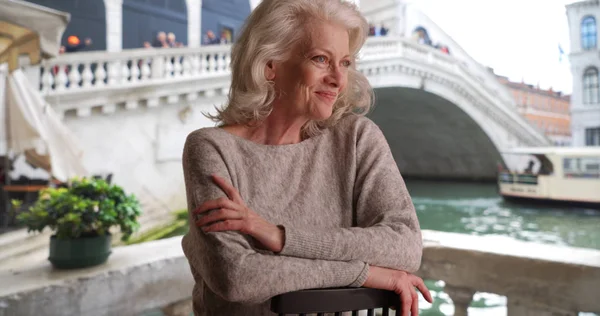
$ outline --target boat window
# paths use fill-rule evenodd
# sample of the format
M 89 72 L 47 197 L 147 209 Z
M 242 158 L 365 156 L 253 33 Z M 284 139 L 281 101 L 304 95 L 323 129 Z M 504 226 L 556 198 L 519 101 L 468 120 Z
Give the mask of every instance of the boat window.
M 600 157 L 565 157 L 563 161 L 564 176 L 568 178 L 600 178 Z
M 549 175 L 553 173 L 553 164 L 545 155 L 539 154 L 522 154 L 506 153 L 501 156 L 505 159 L 504 160 L 507 170 L 500 170 L 502 171 L 516 174 L 533 175 Z

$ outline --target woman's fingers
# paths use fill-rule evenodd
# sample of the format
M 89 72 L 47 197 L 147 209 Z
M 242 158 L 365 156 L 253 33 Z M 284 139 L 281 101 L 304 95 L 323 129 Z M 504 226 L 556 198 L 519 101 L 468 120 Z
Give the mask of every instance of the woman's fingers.
M 214 222 L 232 219 L 242 219 L 242 214 L 236 210 L 226 209 L 222 208 L 222 209 L 215 210 L 196 221 L 196 226 L 200 227 L 211 224 Z
M 215 200 L 206 201 L 196 209 L 192 212 L 195 215 L 201 214 L 213 210 L 224 208 L 235 210 L 239 210 L 240 206 L 232 200 L 222 197 Z
M 401 315 L 404 316 L 409 316 L 410 314 L 412 302 L 412 295 L 408 286 L 405 286 L 401 293 L 400 293 L 402 308 Z
M 212 177 L 213 181 L 222 189 L 231 200 L 238 202 L 242 201 L 241 197 L 239 193 L 235 187 L 234 187 L 224 179 L 213 173 Z
M 417 316 L 419 315 L 418 300 L 418 293 L 413 289 L 415 288 L 411 288 L 411 293 L 412 299 L 411 297 L 412 302 L 411 307 L 411 316 Z
M 413 285 L 416 286 L 423 295 L 423 296 L 429 303 L 433 303 L 433 299 L 431 295 L 431 294 L 421 278 L 417 277 L 414 278 L 417 280 L 413 281 Z

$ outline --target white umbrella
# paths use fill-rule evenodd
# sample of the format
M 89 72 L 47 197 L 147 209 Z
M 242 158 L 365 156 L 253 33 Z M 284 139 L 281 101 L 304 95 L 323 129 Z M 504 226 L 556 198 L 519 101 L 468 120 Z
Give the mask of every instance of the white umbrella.
M 10 74 L 6 86 L 6 100 L 5 105 L 7 109 L 0 110 L 8 113 L 9 131 L 7 144 L 10 151 L 17 153 L 24 153 L 28 151 L 35 150 L 39 155 L 48 156 L 51 168 L 51 174 L 57 179 L 64 182 L 74 176 L 87 176 L 88 173 L 83 165 L 82 160 L 83 153 L 71 131 L 67 128 L 53 109 L 43 98 L 37 89 L 33 88 L 22 71 L 18 69 Z

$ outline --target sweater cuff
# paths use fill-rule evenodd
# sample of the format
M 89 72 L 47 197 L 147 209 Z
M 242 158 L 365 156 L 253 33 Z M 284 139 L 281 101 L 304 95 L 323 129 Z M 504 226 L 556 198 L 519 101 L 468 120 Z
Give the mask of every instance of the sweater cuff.
M 283 249 L 277 254 L 288 256 L 312 259 L 323 259 L 327 258 L 327 254 L 330 254 L 333 246 L 333 240 L 321 235 L 317 238 L 316 234 L 291 227 L 281 225 L 284 227 L 285 235 L 285 241 Z
M 366 282 L 368 275 L 369 269 L 369 265 L 368 263 L 364 263 L 364 266 L 362 270 L 359 275 L 354 282 L 347 286 L 352 287 L 362 287 L 362 285 Z

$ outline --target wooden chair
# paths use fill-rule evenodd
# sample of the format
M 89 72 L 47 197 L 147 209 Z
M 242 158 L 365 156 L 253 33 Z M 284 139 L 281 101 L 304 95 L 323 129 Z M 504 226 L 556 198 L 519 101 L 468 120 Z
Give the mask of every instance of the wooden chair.
M 336 316 L 341 316 L 343 312 L 352 312 L 351 316 L 357 316 L 359 311 L 363 310 L 367 310 L 367 316 L 375 316 L 375 309 L 382 308 L 384 316 L 390 315 L 390 307 L 394 307 L 397 311 L 401 310 L 401 304 L 399 296 L 393 292 L 384 290 L 365 288 L 331 288 L 329 289 L 315 289 L 299 291 L 282 294 L 271 299 L 271 311 L 281 316 L 286 315 L 297 315 L 316 314 L 322 316 L 326 313 L 335 313 Z

